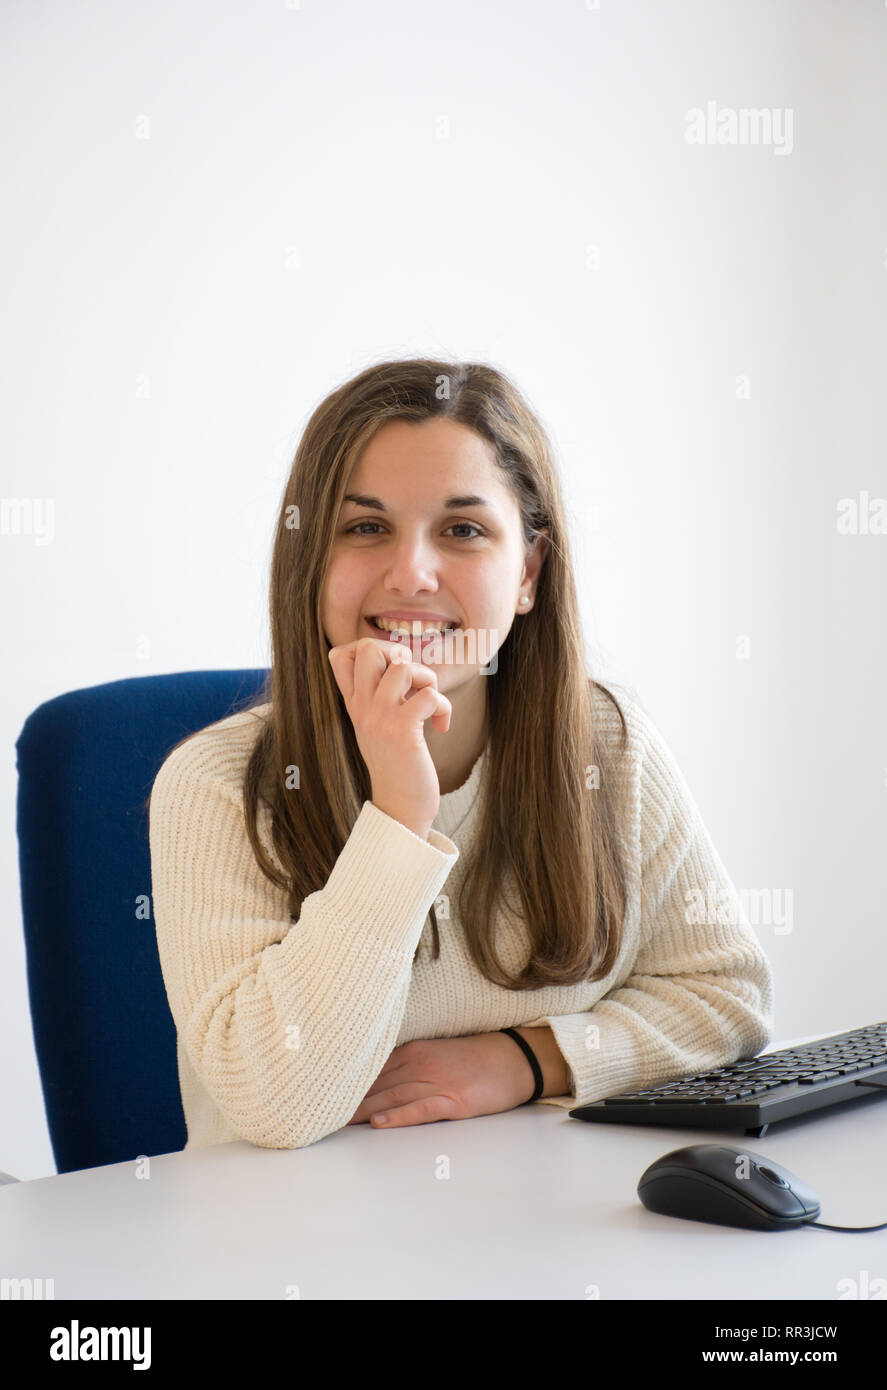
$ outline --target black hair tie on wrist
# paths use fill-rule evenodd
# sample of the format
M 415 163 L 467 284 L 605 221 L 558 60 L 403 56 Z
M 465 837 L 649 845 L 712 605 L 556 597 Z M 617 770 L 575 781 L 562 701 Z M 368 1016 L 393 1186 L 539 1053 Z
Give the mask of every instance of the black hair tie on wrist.
M 520 1046 L 532 1068 L 535 1081 L 535 1089 L 533 1095 L 524 1104 L 531 1103 L 541 1097 L 544 1086 L 544 1081 L 542 1072 L 535 1054 L 530 1046 L 522 1036 L 512 1028 L 503 1028 L 499 1031 L 511 1037 Z

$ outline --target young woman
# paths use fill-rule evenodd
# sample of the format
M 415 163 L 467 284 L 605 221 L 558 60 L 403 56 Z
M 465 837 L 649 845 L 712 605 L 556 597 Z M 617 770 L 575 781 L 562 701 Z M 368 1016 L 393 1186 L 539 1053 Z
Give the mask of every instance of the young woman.
M 560 484 L 544 430 L 513 384 L 493 367 L 419 359 L 373 365 L 329 395 L 312 414 L 296 454 L 279 515 L 270 586 L 272 662 L 266 686 L 251 706 L 188 737 L 168 754 L 151 789 L 150 832 L 154 911 L 161 965 L 177 1033 L 181 1090 L 190 1147 L 242 1138 L 267 1147 L 302 1148 L 351 1123 L 388 1128 L 497 1113 L 536 1099 L 569 1107 L 751 1057 L 771 1040 L 772 974 L 668 746 L 637 700 L 588 678 Z M 721 904 L 706 922 L 693 903 Z M 422 638 L 437 623 L 452 631 Z

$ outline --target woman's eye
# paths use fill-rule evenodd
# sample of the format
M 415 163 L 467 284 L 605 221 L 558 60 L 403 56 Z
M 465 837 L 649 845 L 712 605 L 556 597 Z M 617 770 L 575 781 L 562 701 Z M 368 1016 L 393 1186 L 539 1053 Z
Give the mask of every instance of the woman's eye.
M 455 537 L 455 539 L 469 541 L 479 538 L 482 534 L 479 528 L 472 523 L 453 523 L 449 529 L 466 528 L 477 533 L 476 535 Z M 345 534 L 358 534 L 363 535 L 372 534 L 360 529 L 366 527 L 378 527 L 379 523 L 369 521 L 365 521 L 357 524 L 345 531 Z

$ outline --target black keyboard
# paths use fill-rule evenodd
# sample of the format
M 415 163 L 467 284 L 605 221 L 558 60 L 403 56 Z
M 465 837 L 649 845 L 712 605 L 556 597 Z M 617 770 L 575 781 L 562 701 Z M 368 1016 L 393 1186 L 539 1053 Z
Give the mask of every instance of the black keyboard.
M 887 1021 L 778 1051 L 758 1055 L 700 1075 L 683 1078 L 646 1089 L 607 1098 L 569 1110 L 569 1116 L 588 1121 L 716 1129 L 742 1129 L 758 1138 L 773 1123 L 887 1089 Z

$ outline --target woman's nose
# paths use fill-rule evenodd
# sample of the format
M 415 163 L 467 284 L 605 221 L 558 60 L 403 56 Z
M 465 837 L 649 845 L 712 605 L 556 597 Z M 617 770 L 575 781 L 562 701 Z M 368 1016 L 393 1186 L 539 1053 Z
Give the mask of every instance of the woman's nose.
M 387 579 L 391 586 L 401 591 L 411 591 L 435 586 L 435 574 L 437 566 L 435 546 L 423 536 L 403 537 L 395 543 L 394 553 L 389 560 Z

